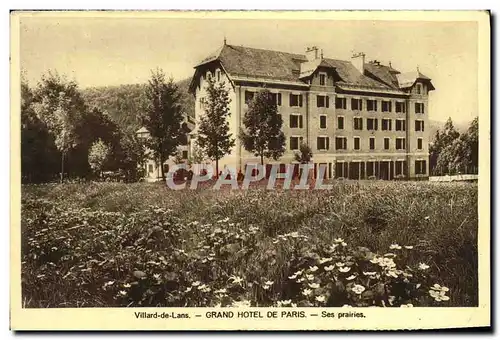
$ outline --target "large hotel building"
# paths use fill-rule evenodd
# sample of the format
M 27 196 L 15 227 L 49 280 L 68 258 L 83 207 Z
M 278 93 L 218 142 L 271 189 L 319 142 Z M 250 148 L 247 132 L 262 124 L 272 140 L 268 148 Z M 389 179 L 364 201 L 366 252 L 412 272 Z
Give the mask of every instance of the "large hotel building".
M 354 54 L 349 61 L 326 58 L 318 47 L 307 48 L 304 55 L 224 44 L 216 52 L 195 66 L 195 73 L 189 89 L 196 98 L 195 119 L 197 123 L 203 113 L 207 95 L 205 89 L 207 76 L 215 77 L 216 81 L 224 81 L 229 89 L 231 102 L 230 128 L 236 143 L 232 151 L 220 161 L 220 166 L 228 165 L 244 171 L 246 164 L 260 163 L 259 159 L 244 149 L 238 138 L 239 129 L 242 125 L 244 115 L 254 94 L 264 87 L 273 93 L 283 122 L 283 128 L 286 138 L 286 151 L 278 161 L 266 160 L 266 164 L 278 163 L 285 164 L 292 163 L 301 143 L 307 143 L 312 150 L 316 170 L 321 163 L 326 166 L 326 178 L 366 179 L 427 178 L 429 173 L 428 148 L 428 92 L 434 90 L 431 79 L 416 70 L 408 73 L 402 73 L 388 65 L 383 65 L 377 61 L 366 61 L 363 53 Z M 196 125 L 192 133 L 195 139 Z

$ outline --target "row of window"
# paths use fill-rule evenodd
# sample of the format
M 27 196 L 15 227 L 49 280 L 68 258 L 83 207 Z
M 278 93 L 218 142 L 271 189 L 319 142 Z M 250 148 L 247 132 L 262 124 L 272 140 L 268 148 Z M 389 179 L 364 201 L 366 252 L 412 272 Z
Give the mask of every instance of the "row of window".
M 303 98 L 302 94 L 291 94 L 289 96 L 289 102 L 291 107 L 303 107 Z M 330 97 L 325 95 L 316 95 L 316 106 L 330 108 Z M 363 99 L 351 98 L 350 102 L 351 104 L 351 110 L 363 110 Z M 378 111 L 378 100 L 366 99 L 366 110 L 374 112 Z M 342 97 L 335 97 L 335 108 L 340 109 L 347 109 L 347 99 Z M 393 112 L 393 103 L 390 101 L 381 100 L 381 112 Z M 394 108 L 396 113 L 406 113 L 406 102 L 396 102 Z M 245 103 L 248 104 L 253 100 L 255 92 L 251 91 L 245 91 Z M 278 107 L 282 105 L 282 97 L 281 93 L 273 93 L 272 95 Z M 415 113 L 424 113 L 424 103 L 415 103 Z
M 335 164 L 335 178 L 350 178 L 355 179 L 374 176 L 378 178 L 384 178 L 389 179 L 390 166 L 389 162 L 367 161 L 366 164 L 366 177 L 365 174 L 365 168 L 363 163 L 359 162 L 351 162 L 350 164 L 347 162 L 337 161 Z M 398 160 L 394 162 L 394 176 L 407 176 L 407 161 Z M 426 175 L 426 160 L 415 160 L 415 175 Z
M 303 128 L 303 116 L 299 114 L 291 114 L 289 117 L 289 124 L 290 128 Z M 379 127 L 377 118 L 366 118 L 366 129 L 372 131 L 376 131 Z M 393 129 L 392 119 L 381 119 L 381 131 L 392 131 Z M 363 130 L 363 117 L 353 117 L 353 130 Z M 395 119 L 395 131 L 406 131 L 406 120 L 402 119 Z M 319 124 L 321 129 L 327 129 L 327 115 L 319 115 Z M 415 131 L 424 131 L 424 120 L 415 120 Z M 344 129 L 344 123 L 345 119 L 342 115 L 337 118 L 337 129 Z
M 324 136 L 318 136 L 317 139 L 317 150 L 329 150 L 330 144 L 330 137 Z M 348 141 L 347 137 L 335 137 L 335 150 L 348 150 Z M 299 146 L 303 143 L 303 137 L 297 136 L 291 136 L 289 140 L 290 150 L 299 150 Z M 395 137 L 395 150 L 406 150 L 406 138 L 402 137 Z M 361 150 L 361 137 L 353 137 L 353 150 Z M 383 146 L 384 150 L 390 150 L 391 138 L 389 137 L 384 137 L 383 142 Z M 376 137 L 369 137 L 369 150 L 375 150 L 376 146 Z M 423 138 L 417 138 L 417 149 L 422 151 L 423 147 Z

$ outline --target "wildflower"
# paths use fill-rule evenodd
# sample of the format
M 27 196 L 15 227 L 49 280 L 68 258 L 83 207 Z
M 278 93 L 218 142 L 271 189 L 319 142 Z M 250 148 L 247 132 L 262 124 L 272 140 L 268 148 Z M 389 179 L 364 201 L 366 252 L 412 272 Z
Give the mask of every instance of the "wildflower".
M 337 261 L 336 266 L 340 267 L 344 267 L 345 265 L 345 264 L 341 262 L 338 262 Z
M 313 289 L 316 289 L 320 287 L 321 286 L 317 283 L 309 283 L 309 287 Z
M 124 284 L 123 283 L 123 287 L 125 288 L 129 288 L 132 286 L 128 283 Z
M 408 308 L 410 307 L 414 307 L 413 304 L 403 304 L 401 305 L 400 306 L 400 307 L 405 308 L 405 307 Z
M 318 270 L 319 268 L 316 266 L 310 266 L 309 269 L 309 271 L 314 272 Z
M 304 278 L 300 278 L 299 279 L 298 278 L 296 282 L 298 283 L 300 283 L 306 280 Z
M 334 240 L 335 243 L 341 243 L 345 241 L 341 238 L 337 238 L 335 239 Z
M 292 279 L 296 279 L 297 275 L 295 274 L 290 276 L 287 278 L 294 280 Z
M 240 286 L 242 281 L 243 283 L 243 279 L 238 276 L 234 276 L 234 275 L 230 277 L 230 278 L 234 284 L 240 284 Z
M 303 272 L 303 270 L 300 270 L 296 272 L 295 271 L 294 275 L 298 275 L 297 276 L 302 274 Z
M 297 304 L 295 303 L 291 303 L 291 306 L 294 308 L 298 307 L 297 306 Z
M 227 290 L 224 288 L 216 290 L 215 289 L 214 293 L 219 294 L 223 294 L 227 293 Z
M 311 289 L 307 289 L 307 288 L 303 290 L 302 293 L 304 296 L 309 296 L 312 292 L 312 290 Z
M 270 286 L 265 284 L 261 287 L 265 290 L 267 290 L 271 287 Z
M 267 280 L 269 281 L 267 281 L 263 284 L 268 285 L 269 285 L 269 286 L 273 284 L 275 282 L 271 281 Z
M 338 271 L 345 273 L 349 272 L 351 268 L 349 267 L 342 267 L 338 269 L 340 270 Z
M 271 243 L 275 244 L 279 243 L 279 240 L 276 240 Z
M 430 220 L 430 216 L 428 216 L 424 217 L 425 222 L 426 221 L 429 221 Z
M 161 276 L 160 274 L 154 274 L 153 277 L 157 280 L 159 280 Z
M 370 262 L 375 264 L 379 264 L 382 260 L 383 259 L 379 257 L 375 257 L 371 259 L 370 258 Z
M 346 242 L 342 242 L 341 244 L 344 248 L 345 246 L 346 248 L 347 244 Z
M 308 280 L 310 281 L 314 279 L 314 275 L 312 274 L 306 274 L 307 281 Z
M 416 285 L 416 289 L 420 288 L 421 284 L 419 283 L 417 284 Z
M 419 267 L 417 267 L 421 270 L 426 270 L 431 267 L 424 263 L 419 263 Z
M 232 303 L 232 307 L 244 308 L 249 307 L 251 306 L 251 302 L 248 300 L 243 300 L 241 301 L 235 301 Z
M 332 261 L 332 260 L 331 256 L 330 258 L 321 258 L 319 261 L 320 264 L 324 264 L 324 263 Z
M 333 265 L 328 266 L 324 267 L 324 270 L 327 271 L 331 271 L 336 267 Z
M 402 247 L 400 245 L 396 244 L 391 244 L 389 248 L 392 249 L 402 249 Z
M 296 238 L 300 237 L 299 233 L 295 231 L 291 233 L 288 235 L 294 238 Z
M 198 290 L 203 290 L 208 286 L 204 284 L 198 286 Z
M 387 253 L 383 255 L 385 256 L 383 257 L 391 258 L 395 258 L 397 255 L 393 253 Z
M 348 281 L 355 279 L 356 277 L 356 275 L 352 275 L 348 277 L 347 276 L 346 280 L 350 280 Z
M 372 276 L 376 275 L 376 272 L 364 272 L 362 273 L 366 276 Z
M 321 302 L 325 302 L 326 298 L 324 295 L 319 295 L 321 296 L 316 296 L 315 299 L 316 301 Z
M 357 294 L 361 294 L 365 291 L 365 287 L 361 285 L 357 284 L 356 284 L 352 287 L 352 291 Z
M 189 288 L 186 288 L 185 292 L 187 293 L 191 291 L 192 289 L 192 287 L 187 287 Z
M 121 296 L 126 296 L 127 294 L 127 292 L 123 290 L 120 290 L 119 293 Z
M 211 291 L 211 288 L 207 286 L 204 286 L 202 290 L 201 288 L 201 291 L 206 293 Z
M 115 281 L 109 281 L 105 283 L 105 286 L 109 286 L 114 284 Z
M 387 276 L 391 276 L 395 278 L 399 277 L 398 276 L 396 272 L 397 271 L 392 270 L 389 270 L 386 274 Z
M 281 301 L 277 301 L 277 305 L 278 307 L 287 306 L 291 304 L 291 300 L 279 300 Z
M 383 258 L 381 262 L 379 262 L 379 266 L 383 267 L 392 268 L 396 267 L 396 264 L 395 264 L 393 259 L 389 258 Z
M 445 295 L 449 290 L 450 289 L 444 286 L 440 286 L 439 284 L 434 284 L 429 291 L 430 296 L 434 298 L 436 302 L 437 301 L 448 301 L 449 299 L 449 297 Z
M 200 285 L 202 283 L 200 281 L 196 281 L 192 283 L 192 286 L 196 287 Z
M 410 250 L 414 248 L 415 247 L 411 246 L 407 245 L 408 246 L 404 246 L 404 248 L 409 249 L 410 249 Z

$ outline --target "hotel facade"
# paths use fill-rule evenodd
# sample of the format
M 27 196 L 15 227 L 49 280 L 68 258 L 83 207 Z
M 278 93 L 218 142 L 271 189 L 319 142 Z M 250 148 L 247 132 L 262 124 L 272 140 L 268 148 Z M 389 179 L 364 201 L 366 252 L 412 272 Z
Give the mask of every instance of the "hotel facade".
M 231 101 L 229 123 L 231 132 L 236 140 L 234 148 L 219 163 L 220 167 L 229 166 L 244 172 L 246 165 L 260 163 L 260 159 L 244 149 L 238 138 L 238 133 L 249 104 L 255 94 L 265 88 L 272 93 L 283 121 L 283 131 L 286 137 L 286 151 L 279 160 L 265 159 L 266 164 L 284 164 L 295 163 L 294 156 L 302 142 L 312 148 L 315 177 L 319 172 L 319 164 L 326 167 L 325 178 L 368 179 L 424 179 L 429 177 L 428 127 L 428 94 L 435 89 L 430 78 L 417 71 L 402 73 L 388 65 L 383 65 L 377 61 L 366 61 L 363 53 L 356 54 L 348 61 L 325 58 L 318 47 L 307 48 L 305 54 L 296 54 L 225 44 L 195 67 L 195 71 L 189 90 L 195 97 L 195 126 L 192 132 L 191 145 L 195 141 L 199 117 L 203 115 L 207 96 L 205 87 L 207 77 L 214 77 L 216 81 L 225 83 L 229 91 Z

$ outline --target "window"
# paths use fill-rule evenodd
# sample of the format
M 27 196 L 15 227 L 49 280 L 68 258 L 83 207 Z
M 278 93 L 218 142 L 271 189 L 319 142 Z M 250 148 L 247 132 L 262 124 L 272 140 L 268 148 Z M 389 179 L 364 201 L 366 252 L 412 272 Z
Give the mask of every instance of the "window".
M 390 101 L 382 101 L 382 112 L 392 112 L 392 102 Z
M 358 99 L 352 98 L 351 101 L 351 110 L 362 110 L 362 99 Z
M 322 73 L 320 73 L 319 76 L 320 80 L 320 84 L 321 86 L 325 86 L 326 84 L 326 74 Z
M 153 170 L 153 165 L 152 164 L 148 164 L 148 172 L 151 173 L 155 170 Z
M 369 144 L 370 150 L 374 150 L 375 148 L 375 137 L 370 137 L 369 140 Z
M 404 120 L 398 119 L 394 122 L 396 123 L 395 130 L 398 131 L 406 131 L 406 121 Z
M 406 142 L 405 144 L 406 139 L 404 138 L 396 138 L 396 150 L 401 150 L 406 149 Z
M 248 104 L 253 100 L 254 96 L 254 92 L 250 91 L 245 91 L 245 104 Z
M 200 98 L 200 109 L 205 109 L 206 101 L 204 97 Z
M 374 176 L 375 176 L 376 172 L 376 162 L 372 161 L 368 161 L 366 165 L 366 174 L 368 178 Z
M 302 107 L 302 95 L 292 94 L 290 94 L 290 106 L 293 107 Z
M 187 159 L 188 157 L 188 151 L 184 150 L 182 152 L 182 159 Z
M 415 163 L 415 173 L 418 175 L 425 175 L 426 173 L 426 160 L 416 160 Z
M 343 150 L 347 149 L 347 138 L 345 137 L 336 137 L 335 144 L 335 149 L 338 150 Z
M 367 100 L 367 111 L 377 111 L 377 101 L 375 100 Z
M 318 95 L 317 98 L 317 107 L 324 107 L 328 108 L 329 106 L 329 97 L 327 96 L 322 95 Z
M 340 129 L 344 129 L 344 118 L 343 116 L 339 116 L 337 119 L 337 128 Z
M 422 150 L 423 148 L 423 139 L 421 138 L 417 138 L 417 148 L 418 150 Z
M 360 137 L 354 137 L 354 150 L 360 150 Z
M 212 75 L 210 71 L 207 71 L 206 75 L 206 79 L 210 79 Z
M 290 150 L 299 150 L 300 145 L 302 142 L 303 138 L 301 137 L 292 136 L 291 138 L 290 136 Z
M 323 137 L 317 137 L 317 149 L 320 150 L 328 150 L 329 148 L 329 137 L 325 137 L 321 136 Z
M 327 116 L 325 115 L 321 115 L 319 116 L 320 120 L 320 128 L 322 129 L 326 129 L 327 127 Z
M 282 102 L 282 98 L 281 93 L 271 93 L 271 96 L 273 100 L 276 104 L 277 106 L 281 106 Z
M 335 107 L 338 109 L 347 109 L 346 98 L 341 98 L 337 97 L 335 100 Z
M 367 130 L 371 130 L 372 131 L 374 130 L 378 130 L 378 119 L 371 118 L 367 118 Z
M 382 119 L 382 131 L 391 131 L 392 129 L 392 120 L 390 119 Z
M 295 114 L 291 114 L 290 117 L 290 128 L 303 128 L 303 116 L 301 115 Z
M 218 82 L 220 82 L 221 76 L 221 72 L 218 68 L 216 71 L 216 77 Z
M 359 117 L 355 117 L 354 120 L 354 130 L 362 130 L 363 128 L 363 118 Z
M 418 113 L 423 114 L 424 112 L 424 104 L 422 103 L 415 103 L 415 113 Z
M 395 109 L 396 113 L 406 113 L 406 103 L 404 102 L 396 102 L 396 104 Z
M 420 94 L 418 95 L 422 94 L 422 84 L 418 83 L 417 85 L 416 83 L 416 94 Z
M 415 131 L 424 131 L 424 121 L 422 120 L 416 120 L 415 123 Z
M 395 164 L 395 175 L 398 176 L 404 175 L 406 174 L 406 170 L 405 161 L 396 161 Z
M 335 164 L 335 178 L 342 178 L 346 177 L 347 173 L 347 163 L 345 162 L 338 162 L 338 160 Z
M 384 149 L 387 150 L 390 148 L 390 138 L 386 137 L 384 139 Z

